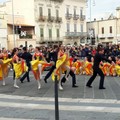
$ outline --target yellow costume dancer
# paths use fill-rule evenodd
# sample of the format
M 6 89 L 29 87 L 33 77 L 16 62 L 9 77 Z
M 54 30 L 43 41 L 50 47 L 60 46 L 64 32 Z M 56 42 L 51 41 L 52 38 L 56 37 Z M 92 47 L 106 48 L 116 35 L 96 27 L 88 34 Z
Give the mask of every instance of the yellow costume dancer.
M 115 76 L 116 75 L 115 66 L 116 65 L 110 65 L 109 69 L 109 73 L 111 76 Z
M 115 65 L 116 73 L 119 77 L 120 75 L 120 58 L 117 62 L 116 67 Z
M 1 75 L 0 76 L 3 81 L 3 85 L 5 85 L 5 78 L 8 77 L 9 68 L 10 62 L 13 60 L 8 58 L 8 54 L 5 48 L 4 47 L 3 52 L 0 56 L 1 60 L 2 58 L 3 64 L 0 65 L 0 67 L 1 71 L 0 69 L 1 73 L 0 71 Z
M 13 50 L 13 55 L 14 55 L 12 60 L 13 64 L 13 67 L 15 74 L 14 86 L 15 88 L 19 88 L 19 86 L 17 86 L 17 81 L 21 76 L 23 74 L 26 72 L 27 72 L 28 68 L 25 63 L 22 59 L 18 57 L 18 50 L 19 49 L 15 48 Z
M 101 66 L 102 72 L 103 70 L 104 75 L 108 75 L 107 76 L 109 75 L 109 71 L 110 65 L 109 63 L 103 63 L 103 66 Z
M 32 70 L 35 78 L 37 80 L 38 84 L 38 89 L 40 89 L 41 88 L 40 79 L 42 79 L 42 73 L 46 67 L 50 66 L 53 64 L 46 62 L 46 61 L 42 53 L 40 51 L 39 53 L 40 49 L 41 48 L 37 47 L 35 48 L 35 52 L 33 56 L 33 61 L 31 61 Z
M 93 63 L 91 62 L 86 61 L 85 64 L 85 74 L 88 75 L 92 75 L 93 74 L 93 70 L 92 69 Z
M 77 60 L 78 61 L 74 62 L 73 66 L 76 68 L 76 72 L 75 70 L 76 75 L 79 75 L 81 73 L 82 63 L 81 61 Z
M 56 63 L 56 68 L 53 74 L 52 75 L 52 79 L 55 80 L 54 75 L 57 75 L 58 80 L 61 80 L 62 71 L 67 71 L 66 75 L 65 76 L 66 80 L 70 70 L 69 64 L 69 60 L 68 55 L 69 57 L 68 53 L 64 52 L 63 52 L 62 48 L 58 53 L 58 59 Z M 61 81 L 59 81 L 59 89 L 62 90 L 63 90 L 62 86 L 61 85 Z

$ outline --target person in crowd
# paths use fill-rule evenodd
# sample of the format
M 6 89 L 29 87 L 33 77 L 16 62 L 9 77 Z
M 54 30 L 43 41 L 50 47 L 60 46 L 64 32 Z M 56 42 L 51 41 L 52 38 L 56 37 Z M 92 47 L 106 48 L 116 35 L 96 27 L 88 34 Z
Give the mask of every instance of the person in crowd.
M 104 75 L 102 71 L 99 67 L 101 61 L 104 60 L 110 63 L 113 62 L 103 57 L 104 52 L 104 48 L 100 47 L 99 46 L 98 51 L 95 56 L 94 58 L 93 69 L 93 74 L 89 80 L 88 81 L 86 85 L 87 87 L 91 88 L 92 86 L 91 85 L 96 77 L 97 75 L 97 73 L 100 77 L 99 89 L 106 89 L 104 86 Z
M 27 70 L 26 74 L 23 74 L 25 75 L 21 77 L 23 78 L 20 78 L 21 83 L 23 83 L 24 79 L 27 78 L 27 81 L 30 82 L 29 71 L 31 70 L 31 66 L 30 62 L 32 61 L 32 55 L 27 51 L 27 47 L 23 47 L 23 54 L 22 52 L 21 57 L 24 61 L 25 59 L 26 64 L 28 68 L 28 72 Z
M 20 79 L 20 77 L 28 71 L 28 68 L 25 63 L 22 59 L 22 57 L 21 59 L 19 55 L 18 57 L 19 53 L 19 49 L 18 48 L 14 48 L 12 52 L 12 56 L 13 56 L 12 60 L 13 64 L 13 68 L 15 73 L 14 86 L 15 88 L 19 88 L 19 86 L 17 84 L 18 79 Z

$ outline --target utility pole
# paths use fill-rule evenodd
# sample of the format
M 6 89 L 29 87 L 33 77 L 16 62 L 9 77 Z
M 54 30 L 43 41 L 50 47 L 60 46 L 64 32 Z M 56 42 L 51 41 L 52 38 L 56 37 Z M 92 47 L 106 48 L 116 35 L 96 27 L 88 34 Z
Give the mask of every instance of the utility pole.
M 16 47 L 15 38 L 15 31 L 14 27 L 15 29 L 14 20 L 14 5 L 13 0 L 12 1 L 12 13 L 13 25 L 13 35 L 14 47 Z

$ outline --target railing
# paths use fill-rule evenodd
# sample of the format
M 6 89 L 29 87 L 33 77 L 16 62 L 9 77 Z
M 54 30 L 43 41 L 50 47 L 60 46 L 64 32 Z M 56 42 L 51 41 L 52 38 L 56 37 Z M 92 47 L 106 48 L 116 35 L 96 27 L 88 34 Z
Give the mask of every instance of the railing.
M 72 18 L 72 14 L 67 13 L 66 15 L 66 19 L 69 20 Z
M 80 20 L 83 21 L 84 21 L 86 17 L 84 16 L 86 15 L 80 15 Z
M 79 15 L 73 15 L 73 20 L 78 20 L 79 19 Z
M 106 35 L 104 34 L 98 34 L 98 38 L 106 38 Z
M 58 37 L 54 38 L 50 38 L 46 37 L 44 38 L 38 38 L 40 39 L 36 41 L 37 44 L 48 43 L 53 43 L 62 42 L 63 40 L 64 39 L 60 37 L 56 38 Z
M 87 33 L 85 32 L 66 32 L 65 35 L 65 37 L 70 38 L 68 37 L 72 38 L 76 38 L 77 36 L 77 38 L 83 36 L 87 36 Z
M 48 16 L 47 21 L 50 22 L 54 22 L 54 17 L 52 16 Z
M 40 16 L 37 21 L 38 22 L 44 22 L 46 19 L 46 17 L 44 16 Z
M 60 17 L 56 17 L 55 22 L 57 23 L 61 23 L 62 22 L 62 18 Z

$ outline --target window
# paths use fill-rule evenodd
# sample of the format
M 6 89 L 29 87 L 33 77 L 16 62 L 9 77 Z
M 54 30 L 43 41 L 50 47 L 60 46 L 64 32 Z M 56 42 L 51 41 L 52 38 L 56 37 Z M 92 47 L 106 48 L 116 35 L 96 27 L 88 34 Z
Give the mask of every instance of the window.
M 70 24 L 69 23 L 65 24 L 67 25 L 67 32 L 70 32 Z
M 83 24 L 81 24 L 80 27 L 81 32 L 83 32 Z
M 80 8 L 80 16 L 84 15 L 83 14 L 83 8 Z
M 42 16 L 43 16 L 43 8 L 41 7 L 39 7 L 39 15 Z
M 44 29 L 42 28 L 40 28 L 40 37 L 44 37 Z
M 48 9 L 48 17 L 51 17 L 51 9 Z
M 52 29 L 49 29 L 49 38 L 52 38 Z
M 56 16 L 58 19 L 59 15 L 59 10 L 56 10 Z
M 56 30 L 57 36 L 58 39 L 60 36 L 60 30 L 58 29 Z
M 74 16 L 76 16 L 76 8 L 74 8 Z
M 112 26 L 110 26 L 110 33 L 112 33 Z
M 67 16 L 69 13 L 69 8 L 67 6 L 66 11 Z
M 74 27 L 74 32 L 77 32 L 77 24 L 75 22 Z
M 104 27 L 102 27 L 102 34 L 104 34 Z

